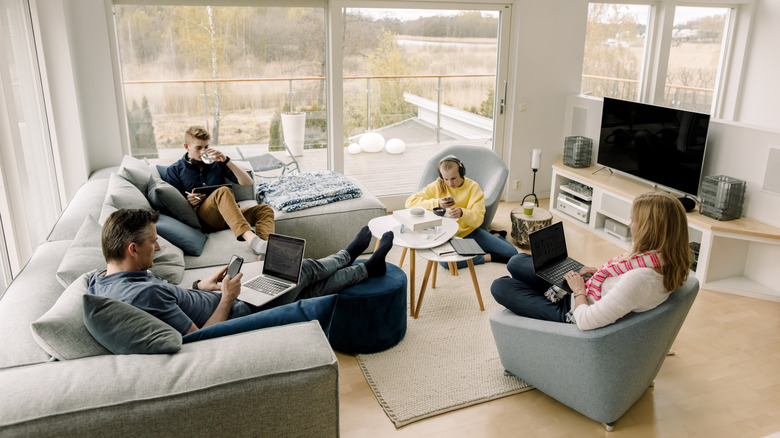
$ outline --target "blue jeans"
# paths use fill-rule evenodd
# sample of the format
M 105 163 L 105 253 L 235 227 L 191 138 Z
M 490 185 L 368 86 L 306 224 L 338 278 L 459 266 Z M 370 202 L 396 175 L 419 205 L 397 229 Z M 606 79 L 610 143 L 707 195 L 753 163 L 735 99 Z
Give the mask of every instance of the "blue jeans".
M 571 300 L 567 297 L 554 303 L 544 296 L 544 292 L 550 287 L 550 283 L 537 276 L 534 272 L 532 257 L 528 254 L 520 253 L 510 259 L 506 267 L 511 275 L 496 279 L 491 286 L 491 292 L 496 301 L 517 315 L 537 319 L 558 322 L 566 322 L 566 315 L 571 307 Z
M 486 253 L 501 255 L 508 258 L 512 257 L 518 253 L 517 249 L 509 242 L 504 238 L 494 235 L 483 229 L 477 228 L 464 238 L 473 238 Z M 472 261 L 474 265 L 482 264 L 486 262 L 483 255 L 473 257 Z M 457 263 L 458 270 L 467 267 L 467 261 L 462 261 Z M 449 265 L 443 262 L 439 264 L 446 269 L 449 269 Z

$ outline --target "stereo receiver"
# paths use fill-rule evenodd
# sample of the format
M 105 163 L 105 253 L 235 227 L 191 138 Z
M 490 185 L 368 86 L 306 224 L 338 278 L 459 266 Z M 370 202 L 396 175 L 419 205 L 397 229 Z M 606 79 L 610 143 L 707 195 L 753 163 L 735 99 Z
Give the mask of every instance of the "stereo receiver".
M 556 207 L 558 210 L 574 218 L 587 223 L 589 218 L 590 208 L 590 204 L 586 202 L 577 200 L 573 198 L 560 193 L 557 198 Z

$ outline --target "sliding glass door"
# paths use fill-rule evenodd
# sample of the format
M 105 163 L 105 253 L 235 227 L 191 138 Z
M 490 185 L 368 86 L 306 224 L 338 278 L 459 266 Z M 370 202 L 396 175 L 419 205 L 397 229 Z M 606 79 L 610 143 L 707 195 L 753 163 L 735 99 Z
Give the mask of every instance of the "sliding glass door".
M 343 128 L 344 172 L 359 179 L 375 194 L 386 197 L 396 195 L 403 198 L 415 191 L 421 170 L 430 157 L 449 145 L 463 145 L 502 150 L 501 135 L 504 117 L 502 103 L 507 91 L 504 62 L 500 49 L 505 46 L 501 37 L 508 34 L 509 8 L 495 5 L 444 4 L 435 8 L 429 3 L 426 9 L 409 9 L 409 2 L 397 7 L 389 2 L 379 7 L 365 7 L 365 1 L 360 6 L 343 8 Z

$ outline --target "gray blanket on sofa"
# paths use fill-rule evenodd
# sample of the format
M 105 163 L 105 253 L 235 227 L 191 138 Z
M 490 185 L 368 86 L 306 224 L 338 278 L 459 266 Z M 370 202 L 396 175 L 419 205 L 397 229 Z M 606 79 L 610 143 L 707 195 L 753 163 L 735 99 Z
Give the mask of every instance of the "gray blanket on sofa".
M 317 171 L 291 174 L 285 175 L 274 181 L 261 183 L 257 185 L 256 197 L 257 203 L 265 203 L 280 211 L 291 212 L 348 199 L 359 198 L 362 194 L 361 190 L 354 185 L 351 180 L 338 172 L 330 171 Z

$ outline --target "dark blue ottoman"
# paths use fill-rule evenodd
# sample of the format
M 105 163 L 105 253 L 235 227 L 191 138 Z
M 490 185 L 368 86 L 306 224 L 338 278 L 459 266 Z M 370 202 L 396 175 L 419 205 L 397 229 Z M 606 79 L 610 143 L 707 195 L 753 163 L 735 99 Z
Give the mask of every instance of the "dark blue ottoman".
M 341 352 L 358 354 L 373 353 L 385 350 L 395 345 L 402 340 L 405 335 L 407 323 L 407 276 L 398 266 L 388 263 L 386 276 L 369 278 L 365 281 L 340 291 L 331 325 L 329 339 L 332 347 Z M 366 260 L 358 260 L 354 263 L 361 263 Z

